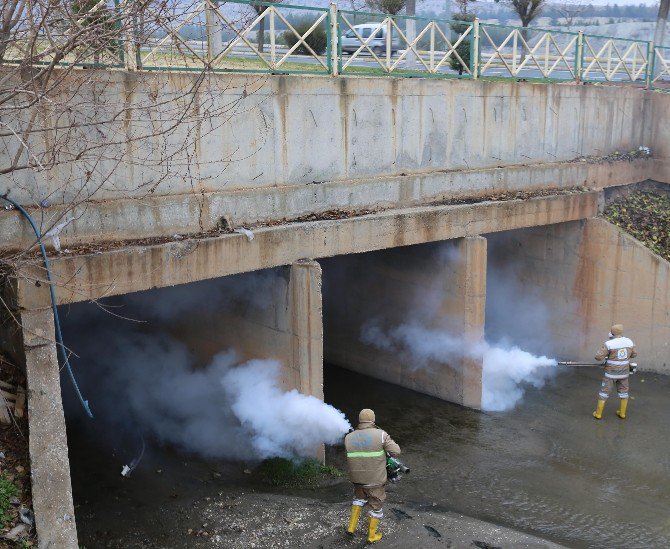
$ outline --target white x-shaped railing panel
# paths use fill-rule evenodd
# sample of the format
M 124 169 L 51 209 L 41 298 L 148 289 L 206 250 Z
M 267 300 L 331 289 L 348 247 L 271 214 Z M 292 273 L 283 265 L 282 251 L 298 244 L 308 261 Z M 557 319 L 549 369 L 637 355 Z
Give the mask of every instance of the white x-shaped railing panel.
M 163 55 L 167 47 L 170 57 L 174 47 L 185 62 L 190 56 L 196 65 L 203 65 L 207 63 L 206 55 L 203 55 L 202 51 L 197 51 L 180 35 L 179 31 L 198 17 L 204 16 L 204 12 L 207 2 L 202 2 L 198 4 L 189 12 L 179 14 L 179 23 L 175 26 L 170 25 L 171 19 L 165 22 L 161 22 L 160 28 L 166 32 L 165 36 L 161 39 L 145 54 L 140 56 L 141 60 L 143 66 L 158 65 L 165 64 L 160 62 L 159 56 Z
M 323 69 L 330 70 L 324 57 L 316 52 L 306 40 L 328 17 L 328 12 L 324 11 L 303 34 L 300 34 L 284 15 L 281 10 L 282 6 L 269 6 L 250 23 L 239 29 L 221 10 L 216 9 L 216 17 L 237 35 L 212 61 L 212 66 L 220 65 L 225 58 L 231 55 L 235 47 L 244 44 L 271 70 L 279 69 L 301 46 L 309 53 L 308 58 L 315 59 Z M 283 23 L 287 28 L 297 39 L 296 43 L 285 52 L 277 48 L 275 37 L 275 27 L 277 19 Z M 256 28 L 264 19 L 268 21 L 269 49 L 267 53 L 260 51 L 248 36 L 256 32 Z
M 582 77 L 586 80 L 600 76 L 607 81 L 619 80 L 632 81 L 644 80 L 649 62 L 646 49 L 641 48 L 642 42 L 624 42 L 628 46 L 622 51 L 617 45 L 617 39 L 606 39 L 599 49 L 594 43 L 600 38 L 585 35 L 583 41 L 584 55 Z
M 655 57 L 654 66 L 654 73 L 652 76 L 652 84 L 664 81 L 670 81 L 670 48 L 656 48 L 654 52 Z
M 407 33 L 398 24 L 398 18 L 390 16 L 385 18 L 372 29 L 369 37 L 365 38 L 355 29 L 356 25 L 349 21 L 344 13 L 340 12 L 340 22 L 343 23 L 341 34 L 352 31 L 356 39 L 360 42 L 360 46 L 350 55 L 348 60 L 341 65 L 343 71 L 365 52 L 370 54 L 373 58 L 386 72 L 390 73 L 402 69 L 406 70 L 403 64 L 412 51 L 417 61 L 428 73 L 434 74 L 440 71 L 452 56 L 460 63 L 465 73 L 471 74 L 470 65 L 464 61 L 456 49 L 468 36 L 473 34 L 473 25 L 459 22 L 466 28 L 453 43 L 436 21 L 430 21 L 420 29 L 412 41 L 408 38 Z M 382 34 L 383 29 L 385 55 L 382 59 L 372 46 L 373 40 L 378 40 Z M 429 39 L 428 50 L 423 50 L 418 47 L 423 38 Z M 391 54 L 395 50 L 404 50 L 397 58 L 393 59 Z M 444 49 L 437 49 L 440 44 L 445 45 Z M 398 43 L 394 45 L 395 35 L 398 39 Z M 415 70 L 415 66 L 408 69 Z
M 227 61 L 241 48 L 251 54 L 251 59 L 261 60 L 262 68 L 272 71 L 279 70 L 301 46 L 308 54 L 300 57 L 316 60 L 315 68 L 326 71 L 330 69 L 327 58 L 315 52 L 307 39 L 328 17 L 328 10 L 318 10 L 316 18 L 308 29 L 301 34 L 283 13 L 290 6 L 274 5 L 262 5 L 265 9 L 251 17 L 237 19 L 227 12 L 214 0 L 205 0 L 195 6 L 191 12 L 182 14 L 176 26 L 164 25 L 162 27 L 166 34 L 145 54 L 141 55 L 142 66 L 162 64 L 156 62 L 166 55 L 171 57 L 174 48 L 186 63 L 214 68 L 225 67 Z M 206 48 L 196 49 L 183 38 L 180 32 L 185 26 L 195 23 L 207 27 L 207 14 L 214 18 L 214 30 L 207 29 L 207 38 L 210 42 L 210 33 L 224 30 L 234 37 L 226 43 L 220 42 L 220 51 L 213 51 Z M 289 47 L 278 44 L 276 30 L 280 26 L 295 36 L 297 42 Z M 262 52 L 256 40 L 256 34 L 262 25 L 266 25 L 267 40 Z M 253 7 L 249 4 L 237 4 L 246 6 Z
M 559 71 L 567 72 L 571 78 L 575 78 L 575 58 L 578 35 L 569 35 L 561 32 L 560 35 L 570 37 L 563 43 L 559 45 L 554 34 L 545 30 L 538 34 L 534 29 L 513 29 L 499 45 L 494 40 L 485 25 L 480 25 L 480 39 L 485 38 L 485 43 L 482 49 L 482 57 L 487 60 L 480 65 L 480 74 L 485 75 L 486 71 L 494 67 L 503 67 L 510 76 L 517 77 L 521 75 L 523 71 L 530 69 L 539 71 L 544 78 L 549 78 Z M 523 34 L 534 33 L 534 44 L 529 44 L 529 40 Z M 489 46 L 493 48 L 492 54 L 485 51 Z

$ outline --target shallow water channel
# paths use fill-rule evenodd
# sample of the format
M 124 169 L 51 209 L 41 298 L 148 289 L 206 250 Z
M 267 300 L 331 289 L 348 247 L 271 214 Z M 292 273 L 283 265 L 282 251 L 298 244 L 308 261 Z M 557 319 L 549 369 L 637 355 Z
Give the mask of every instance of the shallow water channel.
M 457 512 L 526 532 L 572 547 L 670 547 L 670 538 L 670 404 L 670 377 L 640 373 L 632 377 L 628 420 L 622 421 L 615 416 L 617 401 L 611 398 L 600 423 L 591 417 L 600 378 L 598 369 L 577 368 L 563 372 L 542 389 L 529 389 L 522 403 L 512 411 L 501 413 L 476 412 L 334 367 L 325 367 L 325 400 L 344 411 L 352 419 L 363 406 L 375 409 L 378 422 L 402 446 L 404 462 L 413 469 L 410 475 L 389 489 L 389 504 L 402 500 L 408 509 Z M 235 490 L 277 493 L 277 489 L 265 488 L 251 475 L 242 473 L 249 464 L 208 462 L 167 449 L 149 448 L 143 461 L 130 479 L 122 479 L 119 474 L 124 457 L 98 444 L 90 432 L 75 423 L 68 424 L 74 490 L 80 540 L 85 547 L 126 546 L 152 546 L 151 540 L 161 540 L 160 547 L 183 546 L 169 541 L 183 535 L 195 501 Z M 325 503 L 344 502 L 350 498 L 348 483 L 340 482 L 307 495 Z M 344 464 L 341 448 L 328 448 L 328 460 L 341 468 Z M 298 489 L 286 491 L 294 495 L 304 494 Z

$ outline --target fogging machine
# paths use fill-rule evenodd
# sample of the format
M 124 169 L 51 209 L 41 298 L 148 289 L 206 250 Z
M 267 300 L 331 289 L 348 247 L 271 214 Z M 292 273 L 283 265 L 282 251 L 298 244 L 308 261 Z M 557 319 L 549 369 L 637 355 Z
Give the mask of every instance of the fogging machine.
M 388 480 L 395 483 L 401 480 L 402 476 L 410 473 L 410 468 L 405 466 L 402 462 L 395 458 L 387 455 L 386 466 Z
M 570 366 L 574 367 L 591 366 L 604 366 L 604 363 L 592 362 L 582 362 L 566 361 L 556 363 L 560 366 Z M 638 363 L 631 362 L 629 365 L 629 370 L 630 374 L 634 374 L 637 370 Z

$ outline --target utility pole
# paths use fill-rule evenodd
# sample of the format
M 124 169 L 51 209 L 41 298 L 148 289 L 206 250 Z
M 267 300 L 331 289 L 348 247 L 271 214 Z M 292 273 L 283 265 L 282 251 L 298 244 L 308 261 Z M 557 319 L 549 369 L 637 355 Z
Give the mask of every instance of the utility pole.
M 406 20 L 406 35 L 408 43 L 408 50 L 410 45 L 416 37 L 416 22 L 413 18 Z M 409 50 L 406 56 L 406 67 L 410 70 L 414 70 L 416 63 L 416 56 L 414 51 Z M 416 13 L 416 0 L 407 0 L 406 5 L 406 16 L 414 17 Z
M 664 40 L 667 21 L 669 12 L 670 4 L 670 0 L 661 0 L 660 3 L 655 33 L 654 36 L 654 45 L 660 47 L 664 46 Z

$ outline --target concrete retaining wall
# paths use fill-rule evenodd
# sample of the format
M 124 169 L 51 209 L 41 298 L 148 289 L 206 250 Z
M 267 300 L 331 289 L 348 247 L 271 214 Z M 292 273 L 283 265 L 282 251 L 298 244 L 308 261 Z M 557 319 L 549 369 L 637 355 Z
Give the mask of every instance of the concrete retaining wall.
M 578 222 L 526 229 L 490 238 L 490 246 L 505 263 L 514 267 L 520 284 L 547 306 L 542 322 L 537 324 L 525 341 L 536 353 L 542 350 L 564 359 L 580 359 L 591 361 L 613 323 L 623 323 L 627 333 L 637 344 L 640 352 L 640 369 L 670 374 L 669 348 L 670 337 L 670 264 L 653 253 L 632 237 L 603 219 L 595 218 Z M 488 300 L 496 300 L 496 294 L 489 286 Z M 541 346 L 532 348 L 539 341 Z

